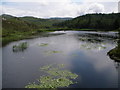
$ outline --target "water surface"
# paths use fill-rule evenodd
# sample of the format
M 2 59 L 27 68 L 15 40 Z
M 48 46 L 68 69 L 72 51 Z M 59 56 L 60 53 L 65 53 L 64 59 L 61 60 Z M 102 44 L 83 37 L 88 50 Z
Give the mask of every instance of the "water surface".
M 76 81 L 79 83 L 72 85 L 69 86 L 76 88 L 76 87 L 83 88 L 117 88 L 118 86 L 118 73 L 117 64 L 107 56 L 107 52 L 116 46 L 117 38 L 117 33 L 113 32 L 97 32 L 77 31 L 55 31 L 57 32 L 52 32 L 48 34 L 40 35 L 40 37 L 32 39 L 27 39 L 10 43 L 7 45 L 3 47 L 3 79 L 3 88 L 24 88 L 29 82 L 33 82 L 37 79 L 44 74 L 40 71 L 40 67 L 51 64 L 64 64 L 66 69 L 69 70 L 74 73 L 78 74 L 79 76 Z M 26 49 L 22 50 L 14 51 L 13 48 L 14 45 L 17 45 L 23 42 L 27 42 L 28 45 Z

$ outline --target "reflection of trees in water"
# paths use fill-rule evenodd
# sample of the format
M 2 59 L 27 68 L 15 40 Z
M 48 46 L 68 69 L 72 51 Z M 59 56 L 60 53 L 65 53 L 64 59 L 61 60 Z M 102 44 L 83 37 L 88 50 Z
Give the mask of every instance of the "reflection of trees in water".
M 115 68 L 118 69 L 119 69 L 120 65 L 120 62 L 118 62 L 114 61 Z
M 119 30 L 119 35 L 118 46 L 119 52 L 120 50 L 120 32 Z

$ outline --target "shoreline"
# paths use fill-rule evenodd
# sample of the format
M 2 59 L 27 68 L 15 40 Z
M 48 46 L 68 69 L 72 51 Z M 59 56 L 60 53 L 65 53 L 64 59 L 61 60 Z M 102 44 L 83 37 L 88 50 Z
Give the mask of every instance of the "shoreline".
M 114 48 L 107 53 L 107 54 L 110 58 L 111 59 L 117 62 L 120 62 L 120 55 L 119 57 L 120 50 L 119 52 L 117 47 L 115 48 Z
M 91 31 L 100 32 L 110 32 L 111 31 L 118 32 L 118 30 L 111 30 L 107 31 L 103 30 L 91 29 L 71 29 L 57 28 L 59 29 L 55 28 L 57 29 L 53 28 L 55 29 L 43 29 L 39 30 L 41 29 L 37 30 L 32 30 L 28 32 L 19 32 L 19 31 L 15 33 L 9 33 L 9 36 L 2 37 L 2 46 L 4 46 L 13 41 L 16 41 L 26 39 L 30 39 L 35 37 L 41 34 L 41 33 L 45 33 L 57 31 L 63 31 L 61 30 L 68 31 L 86 31 L 93 32 Z

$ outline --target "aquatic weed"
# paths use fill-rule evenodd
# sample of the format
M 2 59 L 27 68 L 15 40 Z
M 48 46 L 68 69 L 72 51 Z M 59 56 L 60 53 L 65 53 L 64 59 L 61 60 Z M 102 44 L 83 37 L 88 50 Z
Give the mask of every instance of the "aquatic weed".
M 21 43 L 17 44 L 19 45 L 13 45 L 12 50 L 13 48 L 13 52 L 16 52 L 23 51 L 28 48 L 28 46 L 27 42 L 23 42 Z
M 40 43 L 42 44 L 38 44 L 38 46 L 48 46 L 48 43 Z
M 52 67 L 55 65 L 50 65 L 44 66 L 40 69 L 48 74 L 49 75 L 43 76 L 41 76 L 38 80 L 38 84 L 32 83 L 25 86 L 25 88 L 53 88 L 54 89 L 60 87 L 67 87 L 72 84 L 74 84 L 74 82 L 72 80 L 77 78 L 78 76 L 78 75 L 71 72 L 67 70 L 62 70 L 63 67 L 64 69 L 64 65 L 63 64 L 59 65 L 55 66 L 57 67 Z

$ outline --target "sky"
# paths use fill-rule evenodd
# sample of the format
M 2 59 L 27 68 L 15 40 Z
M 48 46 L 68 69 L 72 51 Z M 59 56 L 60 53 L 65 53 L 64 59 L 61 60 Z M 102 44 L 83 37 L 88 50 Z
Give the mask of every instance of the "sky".
M 21 17 L 26 16 L 32 16 L 40 18 L 44 18 L 59 17 L 75 17 L 86 14 L 91 13 L 114 13 L 112 12 L 117 13 L 118 11 L 118 1 L 120 0 L 2 0 L 0 4 L 0 14 L 9 14 L 15 16 Z

